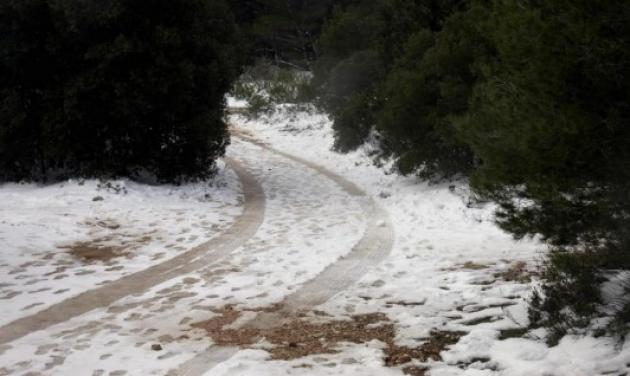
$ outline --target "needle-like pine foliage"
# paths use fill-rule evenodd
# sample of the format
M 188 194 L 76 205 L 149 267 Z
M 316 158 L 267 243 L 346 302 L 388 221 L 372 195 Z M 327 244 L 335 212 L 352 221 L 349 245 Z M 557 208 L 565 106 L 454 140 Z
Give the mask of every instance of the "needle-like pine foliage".
M 553 248 L 542 270 L 543 282 L 541 290 L 532 303 L 532 323 L 549 326 L 556 339 L 571 327 L 590 324 L 592 316 L 609 312 L 613 307 L 600 296 L 601 284 L 608 274 L 630 269 L 630 38 L 630 3 L 620 0 L 594 1 L 516 1 L 512 0 L 414 1 L 385 0 L 377 2 L 357 1 L 336 11 L 323 30 L 321 45 L 323 53 L 314 82 L 319 89 L 321 103 L 333 114 L 337 149 L 344 151 L 359 147 L 375 129 L 384 156 L 393 157 L 401 173 L 415 173 L 433 180 L 467 174 L 476 193 L 499 203 L 498 224 L 517 238 L 538 235 Z M 630 322 L 630 303 L 618 311 L 623 326 Z
M 578 316 L 598 313 L 595 304 L 600 302 L 598 283 L 607 270 L 630 269 L 630 37 L 630 5 L 624 1 L 595 1 L 527 2 L 497 1 L 489 21 L 488 34 L 497 54 L 495 61 L 483 66 L 484 80 L 475 88 L 467 113 L 458 124 L 461 133 L 482 162 L 472 179 L 475 190 L 500 202 L 499 223 L 518 237 L 539 234 L 556 248 L 546 269 L 541 308 L 547 313 L 538 320 L 555 325 L 556 333 L 562 334 L 566 322 L 570 323 Z

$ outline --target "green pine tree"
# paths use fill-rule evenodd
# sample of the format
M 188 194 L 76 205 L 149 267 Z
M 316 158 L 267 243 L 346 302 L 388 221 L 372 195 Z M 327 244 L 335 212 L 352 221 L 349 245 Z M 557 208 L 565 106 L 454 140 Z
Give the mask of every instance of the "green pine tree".
M 139 176 L 147 171 L 165 182 L 188 176 L 204 176 L 211 172 L 215 158 L 222 154 L 228 141 L 226 126 L 222 121 L 224 96 L 238 72 L 237 30 L 230 10 L 222 0 L 160 0 L 149 3 L 139 0 L 80 1 L 76 0 L 28 0 L 3 2 L 0 8 L 0 26 L 5 32 L 0 35 L 0 44 L 5 55 L 2 59 L 2 107 L 0 111 L 0 176 L 5 179 L 42 178 L 73 175 L 92 176 Z

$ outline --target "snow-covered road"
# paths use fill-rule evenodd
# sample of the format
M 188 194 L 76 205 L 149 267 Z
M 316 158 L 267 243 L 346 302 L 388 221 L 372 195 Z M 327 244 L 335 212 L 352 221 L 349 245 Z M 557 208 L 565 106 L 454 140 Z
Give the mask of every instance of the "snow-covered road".
M 238 124 L 226 159 L 229 167 L 221 169 L 213 185 L 193 184 L 180 187 L 145 186 L 126 181 L 105 185 L 96 181 L 68 182 L 51 186 L 0 185 L 0 305 L 0 375 L 91 375 L 318 376 L 322 375 L 373 376 L 429 375 L 434 376 L 574 376 L 624 375 L 630 371 L 630 343 L 586 336 L 567 336 L 553 349 L 544 344 L 544 329 L 527 332 L 527 299 L 536 283 L 535 266 L 545 248 L 535 240 L 516 241 L 493 224 L 493 204 L 472 203 L 465 180 L 429 186 L 413 177 L 402 177 L 372 163 L 369 145 L 345 156 L 332 152 L 332 124 L 324 114 L 281 107 L 271 115 L 256 120 L 234 115 L 231 120 Z
M 235 141 L 229 153 L 245 191 L 244 209 L 231 225 L 206 242 L 165 261 L 83 292 L 12 321 L 0 328 L 0 369 L 2 374 L 21 374 L 27 372 L 43 374 L 161 374 L 188 364 L 213 343 L 203 330 L 194 328 L 189 324 L 216 316 L 213 310 L 232 304 L 242 311 L 265 308 L 284 302 L 283 316 L 293 310 L 310 308 L 321 303 L 358 279 L 373 265 L 387 255 L 392 242 L 387 216 L 352 184 L 333 174 L 248 142 Z M 265 201 L 258 198 L 257 185 L 264 191 Z M 72 282 L 81 285 L 81 276 L 76 276 Z M 11 307 L 12 301 L 9 297 L 3 303 Z M 158 343 L 163 350 L 153 350 Z M 154 252 L 161 252 L 157 243 Z
M 177 277 L 200 269 L 224 258 L 255 234 L 264 219 L 265 202 L 264 193 L 254 177 L 237 162 L 227 163 L 237 174 L 241 183 L 244 196 L 244 204 L 242 213 L 228 229 L 207 241 L 168 260 L 103 285 L 97 288 L 90 289 L 77 295 L 50 306 L 34 314 L 22 317 L 0 327 L 0 345 L 14 340 L 36 331 L 43 330 L 49 327 L 98 308 L 105 308 L 124 297 L 142 293 L 154 286 Z
M 364 192 L 353 183 L 334 173 L 314 163 L 296 156 L 282 152 L 260 142 L 243 130 L 235 128 L 233 132 L 239 139 L 253 144 L 268 152 L 274 153 L 297 163 L 305 168 L 310 169 L 328 178 L 344 190 L 348 195 L 361 198 L 367 221 L 367 228 L 362 237 L 352 250 L 284 298 L 281 302 L 275 304 L 272 312 L 262 311 L 240 323 L 239 327 L 246 331 L 248 327 L 265 328 L 273 328 L 280 327 L 298 315 L 307 312 L 324 303 L 337 294 L 358 281 L 373 267 L 385 259 L 391 251 L 394 239 L 393 229 L 389 219 L 389 215 Z M 217 346 L 212 346 L 173 371 L 178 375 L 202 375 L 216 365 L 226 360 L 237 352 L 238 348 L 227 349 Z

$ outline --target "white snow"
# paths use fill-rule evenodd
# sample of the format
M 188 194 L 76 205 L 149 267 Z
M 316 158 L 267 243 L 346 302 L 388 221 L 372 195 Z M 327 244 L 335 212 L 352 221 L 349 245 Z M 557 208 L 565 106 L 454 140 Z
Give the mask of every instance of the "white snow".
M 150 186 L 123 180 L 110 182 L 111 189 L 94 180 L 67 182 L 43 186 L 32 184 L 5 184 L 0 186 L 0 296 L 2 303 L 0 326 L 19 318 L 36 312 L 79 293 L 166 260 L 209 239 L 225 230 L 241 211 L 240 203 L 242 199 L 238 180 L 233 171 L 222 169 L 211 183 L 198 183 L 175 186 L 162 185 Z M 82 244 L 92 247 L 123 247 L 121 255 L 110 260 L 88 260 L 72 255 L 69 247 Z
M 351 198 L 335 183 L 312 170 L 303 168 L 285 158 L 261 152 L 259 147 L 234 140 L 229 157 L 242 161 L 261 183 L 266 195 L 265 218 L 256 235 L 221 262 L 210 264 L 205 268 L 162 283 L 142 294 L 121 299 L 107 309 L 98 309 L 42 331 L 35 332 L 10 343 L 8 348 L 0 349 L 0 366 L 14 373 L 36 371 L 45 374 L 71 374 L 78 369 L 105 374 L 124 370 L 137 375 L 163 374 L 213 343 L 203 330 L 190 328 L 190 324 L 209 319 L 217 314 L 210 311 L 232 303 L 241 309 L 253 309 L 272 305 L 318 274 L 327 266 L 347 254 L 361 237 L 365 227 L 360 198 Z M 157 352 L 150 350 L 153 343 L 161 343 L 165 350 Z M 52 368 L 48 366 L 54 356 L 61 362 Z
M 565 337 L 557 347 L 549 348 L 540 337 L 499 340 L 500 330 L 527 327 L 527 300 L 532 288 L 531 282 L 508 281 L 500 275 L 522 261 L 530 271 L 535 270 L 545 250 L 544 246 L 535 240 L 516 241 L 493 224 L 494 204 L 470 205 L 466 181 L 431 185 L 412 177 L 403 177 L 388 171 L 388 167 L 375 167 L 370 157 L 371 147 L 367 145 L 352 153 L 341 155 L 332 151 L 333 135 L 330 118 L 316 111 L 295 111 L 291 105 L 282 105 L 274 112 L 256 120 L 233 114 L 230 121 L 276 148 L 316 162 L 351 180 L 367 191 L 391 214 L 396 235 L 395 248 L 390 258 L 376 268 L 354 287 L 341 293 L 319 309 L 341 316 L 351 313 L 386 312 L 389 318 L 397 323 L 399 344 L 411 346 L 420 345 L 432 329 L 465 331 L 469 333 L 442 355 L 443 362 L 430 362 L 432 376 L 444 375 L 519 375 L 562 376 L 611 374 L 620 375 L 630 371 L 630 345 L 603 338 L 583 337 Z M 338 364 L 333 374 L 356 375 L 363 373 L 343 365 L 342 360 L 349 355 L 345 352 L 325 358 Z M 289 363 L 276 366 L 272 375 L 296 374 Z M 237 367 L 233 362 L 241 362 L 244 368 L 254 360 L 242 353 L 229 361 L 230 367 Z M 328 374 L 325 367 L 315 362 L 307 362 L 310 366 L 308 374 Z M 369 374 L 387 374 L 392 371 L 381 366 L 378 371 L 370 370 Z M 258 373 L 243 371 L 243 375 L 254 375 Z
M 227 97 L 226 100 L 228 109 L 229 108 L 245 108 L 248 106 L 248 102 L 245 100 L 237 99 L 233 97 Z
M 233 114 L 231 122 L 274 148 L 317 163 L 353 181 L 390 214 L 396 239 L 391 255 L 351 287 L 317 308 L 341 319 L 356 314 L 383 312 L 395 324 L 397 344 L 413 347 L 423 344 L 433 330 L 466 332 L 459 342 L 442 353 L 442 360 L 413 365 L 431 367 L 430 376 L 574 376 L 621 375 L 630 370 L 630 344 L 604 338 L 566 336 L 557 347 L 548 348 L 538 330 L 523 338 L 498 339 L 503 330 L 527 327 L 527 300 L 533 284 L 518 271 L 533 271 L 545 250 L 536 240 L 516 241 L 493 224 L 493 205 L 470 204 L 466 181 L 430 185 L 413 177 L 403 177 L 372 164 L 369 145 L 345 156 L 331 151 L 333 140 L 330 120 L 324 113 L 292 111 L 291 106 L 280 106 L 275 113 L 255 120 Z M 230 304 L 245 312 L 243 320 L 254 315 L 252 310 L 275 304 L 348 253 L 365 232 L 364 197 L 351 197 L 330 179 L 297 163 L 235 138 L 227 156 L 241 162 L 260 183 L 266 198 L 264 219 L 256 234 L 227 257 L 201 269 L 164 282 L 141 294 L 128 296 L 103 309 L 97 309 L 0 346 L 0 374 L 85 375 L 165 375 L 213 344 L 206 333 L 189 325 L 216 317 L 216 310 Z M 148 186 L 125 181 L 114 182 L 128 193 L 98 187 L 98 181 L 68 182 L 47 186 L 5 184 L 0 187 L 0 296 L 2 307 L 0 326 L 38 311 L 88 289 L 168 259 L 227 230 L 242 211 L 242 193 L 236 174 L 223 168 L 212 185 Z M 384 367 L 383 343 L 375 340 L 359 344 L 341 344 L 338 353 L 313 355 L 290 361 L 271 360 L 264 348 L 244 349 L 207 372 L 205 376 L 272 376 L 295 375 L 402 376 L 402 369 Z M 108 261 L 85 261 L 69 253 L 67 247 L 82 242 L 110 245 L 125 243 L 125 255 Z M 609 288 L 610 299 L 619 299 L 622 292 Z M 246 106 L 243 102 L 228 99 L 229 106 Z M 162 351 L 150 349 L 159 342 Z

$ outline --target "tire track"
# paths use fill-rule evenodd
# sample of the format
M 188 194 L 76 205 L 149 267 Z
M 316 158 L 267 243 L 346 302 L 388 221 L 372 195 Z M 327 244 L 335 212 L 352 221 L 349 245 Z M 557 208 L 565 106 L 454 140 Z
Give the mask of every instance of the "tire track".
M 356 185 L 337 174 L 323 167 L 302 158 L 277 150 L 254 138 L 238 128 L 233 128 L 232 134 L 242 140 L 256 145 L 266 150 L 304 165 L 331 179 L 350 195 L 364 197 L 366 215 L 368 219 L 368 225 L 364 235 L 347 256 L 329 266 L 317 276 L 303 285 L 297 290 L 285 298 L 280 304 L 282 308 L 276 312 L 268 313 L 261 312 L 243 325 L 264 328 L 279 326 L 297 312 L 311 309 L 326 302 L 338 293 L 349 287 L 365 275 L 370 268 L 378 264 L 388 256 L 393 248 L 394 236 L 393 228 L 388 215 L 377 203 Z M 233 356 L 240 349 L 232 347 L 209 346 L 205 351 L 198 354 L 177 368 L 168 372 L 168 376 L 201 376 L 216 366 Z
M 196 270 L 227 257 L 230 253 L 239 247 L 255 234 L 262 223 L 265 215 L 265 196 L 262 188 L 254 176 L 247 171 L 241 164 L 230 158 L 226 158 L 228 166 L 234 170 L 240 179 L 244 196 L 244 204 L 243 213 L 235 220 L 234 224 L 223 233 L 213 239 L 171 259 L 138 272 L 124 277 L 98 288 L 84 292 L 76 296 L 53 305 L 46 309 L 29 316 L 21 318 L 0 327 L 0 345 L 13 341 L 29 334 L 63 322 L 92 310 L 105 307 L 122 298 L 145 291 L 156 285 L 168 280 Z

